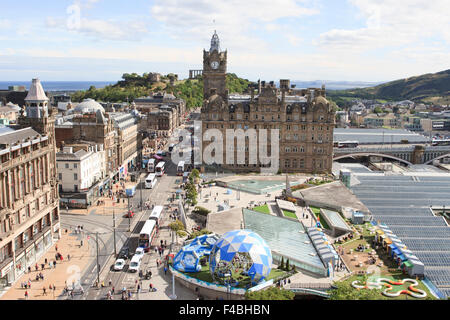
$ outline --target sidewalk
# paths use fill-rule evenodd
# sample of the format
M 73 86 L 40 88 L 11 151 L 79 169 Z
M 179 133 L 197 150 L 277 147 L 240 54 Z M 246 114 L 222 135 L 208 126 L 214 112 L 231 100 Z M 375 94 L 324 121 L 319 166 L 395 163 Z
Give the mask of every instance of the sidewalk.
M 34 264 L 31 269 L 31 273 L 25 272 L 14 284 L 0 299 L 1 300 L 25 300 L 25 291 L 28 291 L 29 300 L 53 300 L 58 298 L 62 293 L 67 281 L 67 286 L 72 287 L 73 280 L 77 284 L 83 270 L 87 265 L 90 259 L 90 248 L 87 240 L 84 241 L 83 247 L 79 248 L 80 242 L 78 235 L 65 233 L 63 228 L 61 238 L 39 259 L 38 264 L 39 270 L 36 272 Z M 49 268 L 48 262 L 54 263 L 56 251 L 55 247 L 57 245 L 59 254 L 63 255 L 63 261 L 57 261 L 56 268 Z M 27 289 L 21 288 L 21 283 L 31 280 L 31 289 Z M 44 276 L 44 280 L 40 280 L 36 281 L 35 276 L 41 272 Z M 41 269 L 41 264 L 45 263 L 45 258 L 49 259 L 43 271 Z M 49 290 L 50 285 L 55 286 L 56 290 Z M 46 288 L 47 294 L 43 296 L 43 287 Z M 70 261 L 66 258 L 70 253 Z
M 90 206 L 86 209 L 69 209 L 69 214 L 74 214 L 85 215 L 96 214 L 113 215 L 113 209 L 115 213 L 126 213 L 128 206 L 128 201 L 124 198 L 120 198 L 120 202 L 117 203 L 116 193 L 121 191 L 125 192 L 126 189 L 133 186 L 137 186 L 138 182 L 131 182 L 129 176 L 123 186 L 119 183 L 113 184 L 112 188 L 114 195 L 115 201 L 108 196 L 104 196 L 100 197 Z M 61 211 L 63 213 L 68 213 L 64 207 Z

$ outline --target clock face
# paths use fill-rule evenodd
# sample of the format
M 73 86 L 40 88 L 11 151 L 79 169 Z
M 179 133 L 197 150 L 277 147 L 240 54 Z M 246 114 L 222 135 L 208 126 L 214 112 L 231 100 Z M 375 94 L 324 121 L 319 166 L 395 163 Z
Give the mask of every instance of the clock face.
M 211 61 L 211 66 L 213 69 L 217 69 L 219 66 L 219 62 L 215 61 L 213 61 L 212 63 Z

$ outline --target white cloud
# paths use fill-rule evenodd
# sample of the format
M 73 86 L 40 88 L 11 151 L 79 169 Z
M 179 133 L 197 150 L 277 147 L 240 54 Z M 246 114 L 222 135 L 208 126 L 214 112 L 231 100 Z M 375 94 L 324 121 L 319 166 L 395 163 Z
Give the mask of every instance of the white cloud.
M 163 30 L 176 39 L 190 39 L 204 43 L 208 43 L 212 33 L 216 29 L 222 42 L 235 49 L 240 48 L 248 50 L 263 50 L 268 48 L 263 40 L 254 36 L 252 32 L 262 29 L 276 30 L 277 19 L 295 18 L 318 13 L 317 9 L 306 6 L 310 1 L 280 0 L 276 1 L 270 0 L 243 1 L 239 0 L 216 1 L 198 0 L 156 0 L 154 5 L 151 9 L 152 17 L 163 24 Z
M 12 24 L 10 20 L 6 19 L 0 19 L 0 29 L 7 29 L 11 28 Z
M 61 29 L 76 33 L 88 35 L 100 40 L 117 40 L 134 41 L 139 40 L 148 32 L 148 28 L 145 22 L 139 21 L 121 21 L 109 20 L 80 18 L 78 25 L 72 26 L 68 25 L 68 21 L 66 19 L 47 17 L 46 22 L 47 27 L 61 30 Z
M 319 44 L 323 46 L 332 46 L 338 48 L 357 49 L 370 49 L 388 46 L 411 43 L 432 36 L 439 36 L 450 44 L 450 21 L 449 17 L 450 7 L 450 1 L 446 0 L 409 0 L 405 1 L 395 0 L 348 0 L 359 10 L 359 14 L 366 22 L 366 27 L 357 29 L 333 29 L 320 35 Z

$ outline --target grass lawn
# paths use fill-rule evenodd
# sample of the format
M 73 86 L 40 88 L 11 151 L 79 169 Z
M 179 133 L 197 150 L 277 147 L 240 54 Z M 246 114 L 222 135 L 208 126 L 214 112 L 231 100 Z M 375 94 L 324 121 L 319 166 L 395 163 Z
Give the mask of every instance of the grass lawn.
M 323 217 L 320 213 L 320 208 L 312 206 L 310 206 L 310 208 L 316 216 L 317 217 L 321 216 L 320 217 L 320 222 L 323 227 L 323 228 L 327 229 L 331 229 L 330 228 Z
M 427 297 L 422 299 L 413 297 L 406 294 L 402 294 L 397 297 L 386 297 L 390 300 L 420 300 L 431 299 L 435 300 L 436 299 L 430 292 L 426 286 L 420 280 L 416 280 L 418 281 L 418 285 L 416 288 L 423 290 L 427 293 Z M 380 277 L 390 279 L 396 281 L 407 278 L 409 278 L 409 276 L 401 274 L 397 275 L 385 275 L 381 274 Z M 391 293 L 397 292 L 403 290 L 408 290 L 408 288 L 411 283 L 407 282 L 403 285 L 393 285 L 393 289 L 392 289 Z M 356 280 L 362 281 L 363 277 L 355 275 L 350 277 L 347 281 L 352 282 Z
M 253 208 L 252 210 L 263 213 L 268 214 L 270 214 L 270 210 L 267 204 L 259 206 Z
M 297 217 L 295 213 L 290 211 L 284 210 L 282 210 L 284 216 L 287 217 L 297 219 Z

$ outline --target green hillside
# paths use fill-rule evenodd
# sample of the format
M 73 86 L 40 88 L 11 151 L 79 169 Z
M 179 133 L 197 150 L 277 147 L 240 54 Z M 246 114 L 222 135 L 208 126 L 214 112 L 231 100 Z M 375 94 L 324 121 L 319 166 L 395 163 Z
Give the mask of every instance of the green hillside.
M 201 106 L 203 99 L 203 82 L 201 77 L 194 79 L 187 79 L 178 81 L 175 75 L 171 74 L 161 77 L 161 82 L 151 82 L 147 74 L 139 75 L 135 73 L 131 74 L 124 74 L 121 80 L 115 84 L 107 86 L 99 90 L 93 86 L 88 90 L 75 92 L 72 96 L 72 101 L 79 102 L 87 98 L 91 98 L 98 101 L 109 102 L 131 102 L 136 98 L 150 95 L 152 92 L 165 91 L 168 93 L 172 93 L 178 98 L 184 99 L 188 109 Z M 236 74 L 230 73 L 226 75 L 227 87 L 230 93 L 243 93 L 248 87 L 251 82 L 249 80 L 240 78 Z
M 340 105 L 346 104 L 351 98 L 374 99 L 378 99 L 391 101 L 406 100 L 411 100 L 417 102 L 450 104 L 450 69 L 448 70 L 432 74 L 427 74 L 398 80 L 382 84 L 374 87 L 343 90 L 330 90 L 326 93 Z

